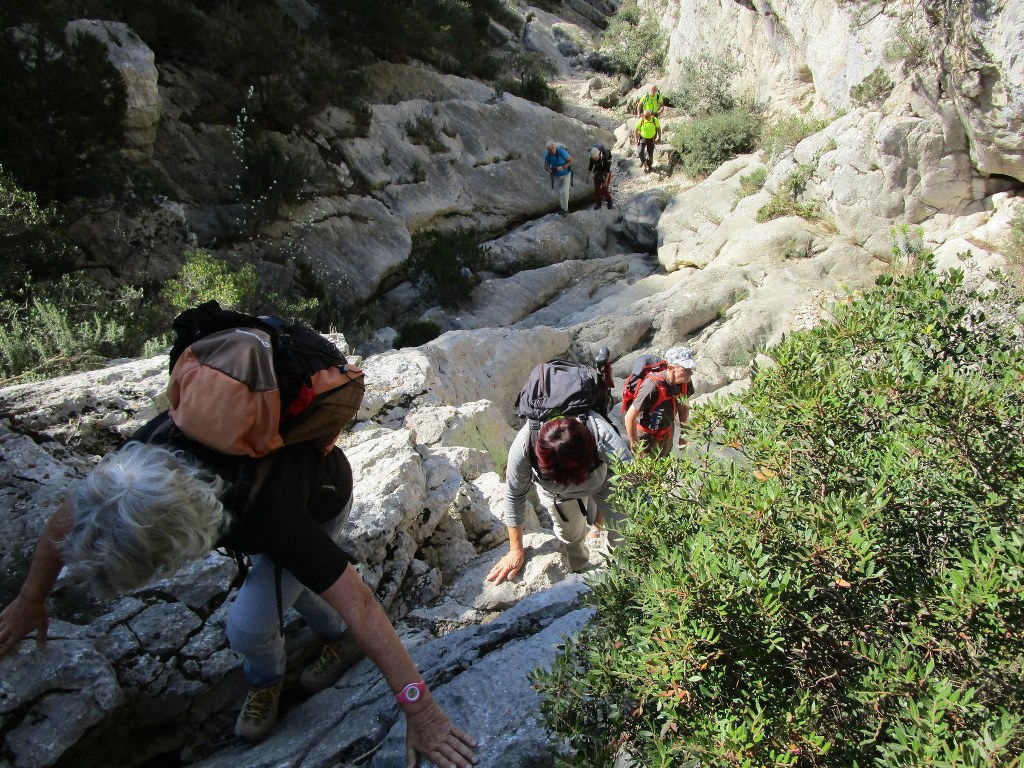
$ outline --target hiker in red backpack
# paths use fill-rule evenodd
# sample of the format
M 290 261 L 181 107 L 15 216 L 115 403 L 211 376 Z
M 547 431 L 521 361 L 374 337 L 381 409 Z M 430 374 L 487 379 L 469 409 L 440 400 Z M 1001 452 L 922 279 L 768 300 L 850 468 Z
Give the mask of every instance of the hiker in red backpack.
M 228 613 L 227 634 L 232 645 L 244 658 L 243 670 L 251 686 L 236 725 L 237 736 L 256 742 L 268 734 L 276 721 L 285 668 L 284 642 L 278 612 L 294 605 L 315 630 L 330 638 L 340 636 L 341 619 L 348 627 L 348 647 L 357 646 L 378 666 L 407 718 L 407 765 L 415 765 L 420 754 L 438 765 L 466 767 L 476 762 L 473 738 L 454 725 L 435 701 L 388 618 L 348 556 L 333 539 L 352 505 L 352 472 L 343 452 L 331 442 L 297 442 L 261 458 L 220 454 L 178 436 L 163 446 L 133 440 L 108 456 L 83 479 L 71 486 L 61 507 L 50 518 L 39 539 L 32 564 L 16 598 L 0 614 L 0 657 L 9 653 L 33 630 L 41 647 L 47 639 L 47 600 L 64 565 L 103 598 L 142 587 L 155 576 L 169 576 L 190 560 L 205 555 L 226 533 L 235 547 L 253 555 L 253 563 Z M 331 643 L 303 676 L 321 688 L 330 685 L 353 655 L 340 659 Z M 256 488 L 240 502 L 235 498 L 245 469 L 252 469 Z
M 682 426 L 688 420 L 690 409 L 686 399 L 694 390 L 691 378 L 696 361 L 687 347 L 675 347 L 667 351 L 664 359 L 666 364 L 663 370 L 650 373 L 644 378 L 624 415 L 624 423 L 631 448 L 636 452 L 653 452 L 657 455 L 667 455 L 671 452 L 676 421 Z
M 586 568 L 590 558 L 585 539 L 592 523 L 601 515 L 605 521 L 617 520 L 621 517 L 609 503 L 611 467 L 614 462 L 629 463 L 632 456 L 626 443 L 609 421 L 592 410 L 583 417 L 564 416 L 548 420 L 540 426 L 531 462 L 531 424 L 525 424 L 510 446 L 506 474 L 506 485 L 501 517 L 508 528 L 510 551 L 487 573 L 486 580 L 497 584 L 515 577 L 524 566 L 526 557 L 523 541 L 523 527 L 526 510 L 526 501 L 531 485 L 535 485 L 540 503 L 550 516 L 556 537 L 565 549 L 570 570 L 576 572 Z

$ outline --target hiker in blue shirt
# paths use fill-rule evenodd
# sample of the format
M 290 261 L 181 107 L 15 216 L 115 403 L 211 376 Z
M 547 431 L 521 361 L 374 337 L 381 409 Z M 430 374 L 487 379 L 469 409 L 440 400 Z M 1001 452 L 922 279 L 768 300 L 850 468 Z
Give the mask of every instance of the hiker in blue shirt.
M 545 169 L 552 179 L 552 185 L 558 184 L 560 208 L 559 214 L 563 216 L 568 213 L 570 191 L 572 178 L 572 170 L 573 158 L 570 152 L 563 146 L 557 144 L 553 139 L 549 139 L 546 144 L 546 152 L 544 158 L 544 165 Z

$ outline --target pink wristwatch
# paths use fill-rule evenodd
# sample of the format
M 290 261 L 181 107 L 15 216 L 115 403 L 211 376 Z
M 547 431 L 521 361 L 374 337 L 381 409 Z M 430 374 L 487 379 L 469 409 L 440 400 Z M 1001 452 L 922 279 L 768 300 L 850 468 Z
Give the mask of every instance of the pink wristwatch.
M 427 692 L 427 686 L 424 680 L 407 684 L 395 697 L 397 701 L 402 704 L 407 703 L 412 703 L 417 701 Z

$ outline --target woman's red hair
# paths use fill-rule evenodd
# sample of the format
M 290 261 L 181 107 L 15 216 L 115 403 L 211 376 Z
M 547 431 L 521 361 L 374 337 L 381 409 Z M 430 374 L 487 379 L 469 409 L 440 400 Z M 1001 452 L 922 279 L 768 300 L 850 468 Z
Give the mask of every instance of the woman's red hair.
M 539 431 L 535 449 L 538 473 L 544 478 L 565 485 L 576 485 L 584 482 L 599 464 L 596 440 L 588 427 L 579 419 L 572 417 L 559 417 L 543 424 Z

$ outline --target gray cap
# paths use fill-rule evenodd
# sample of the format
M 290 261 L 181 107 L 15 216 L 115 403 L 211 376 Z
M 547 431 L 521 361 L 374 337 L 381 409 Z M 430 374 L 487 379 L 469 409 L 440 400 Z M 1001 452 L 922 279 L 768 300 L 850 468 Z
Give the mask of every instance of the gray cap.
M 697 362 L 693 357 L 691 350 L 686 347 L 673 347 L 666 351 L 664 358 L 668 364 L 685 368 L 692 369 L 696 367 Z

